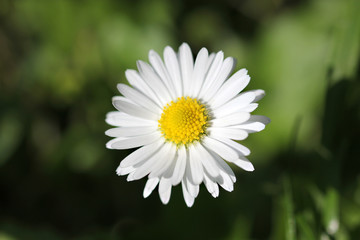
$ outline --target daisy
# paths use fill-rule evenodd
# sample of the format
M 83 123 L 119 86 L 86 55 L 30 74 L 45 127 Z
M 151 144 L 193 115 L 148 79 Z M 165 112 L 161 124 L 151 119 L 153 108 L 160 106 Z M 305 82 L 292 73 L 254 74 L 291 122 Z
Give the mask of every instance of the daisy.
M 180 46 L 178 54 L 168 45 L 164 50 L 164 62 L 154 50 L 149 51 L 149 64 L 142 61 L 137 62 L 138 71 L 132 70 L 126 70 L 126 77 L 131 85 L 118 84 L 117 88 L 123 96 L 115 96 L 112 101 L 114 106 L 118 111 L 107 113 L 106 122 L 115 127 L 107 130 L 105 134 L 114 138 L 105 145 L 110 149 L 122 149 L 139 148 L 122 160 L 116 171 L 118 175 L 128 175 L 126 180 L 131 181 L 148 177 L 143 193 L 144 198 L 148 197 L 157 186 L 161 201 L 166 205 L 169 201 L 172 187 L 181 183 L 183 195 L 187 206 L 191 207 L 199 192 L 200 183 L 204 183 L 210 194 L 216 198 L 219 194 L 219 185 L 227 191 L 232 191 L 236 178 L 234 173 L 226 162 L 232 163 L 246 171 L 253 171 L 254 167 L 246 157 L 250 154 L 250 150 L 236 141 L 246 139 L 249 133 L 261 131 L 270 120 L 264 116 L 249 114 L 259 106 L 256 102 L 264 96 L 264 90 L 241 91 L 248 85 L 250 79 L 246 69 L 242 69 L 230 76 L 235 65 L 235 60 L 230 57 L 224 59 L 223 51 L 209 54 L 205 47 L 200 50 L 194 61 L 190 47 L 185 42 Z

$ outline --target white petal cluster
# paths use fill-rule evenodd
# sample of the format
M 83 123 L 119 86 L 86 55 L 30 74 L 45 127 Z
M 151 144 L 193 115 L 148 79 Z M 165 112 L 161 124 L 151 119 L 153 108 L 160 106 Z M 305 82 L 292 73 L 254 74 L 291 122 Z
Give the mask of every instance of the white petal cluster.
M 106 122 L 115 127 L 106 131 L 106 135 L 114 138 L 105 145 L 110 149 L 122 149 L 139 148 L 122 160 L 117 170 L 117 175 L 128 175 L 126 180 L 131 181 L 147 177 L 147 181 L 144 189 L 143 196 L 148 197 L 157 185 L 161 201 L 165 204 L 169 202 L 172 186 L 181 183 L 184 198 L 188 207 L 192 206 L 199 192 L 199 184 L 204 183 L 207 189 L 213 197 L 217 197 L 219 193 L 219 185 L 227 191 L 232 191 L 236 178 L 234 173 L 226 162 L 232 163 L 247 171 L 253 171 L 254 167 L 246 157 L 250 154 L 250 150 L 236 141 L 246 139 L 248 134 L 263 130 L 270 121 L 267 117 L 249 114 L 257 108 L 257 103 L 265 94 L 263 90 L 242 91 L 248 85 L 250 78 L 246 69 L 242 69 L 231 75 L 236 61 L 230 57 L 224 59 L 223 52 L 209 54 L 206 48 L 201 48 L 194 62 L 190 47 L 185 43 L 180 46 L 178 54 L 170 47 L 165 47 L 163 59 L 154 51 L 149 52 L 149 64 L 142 61 L 137 62 L 138 71 L 132 70 L 126 70 L 126 76 L 130 85 L 118 84 L 118 89 L 122 96 L 113 97 L 113 104 L 117 111 L 108 113 L 106 117 Z M 177 145 L 166 140 L 160 131 L 158 123 L 164 108 L 168 103 L 182 97 L 188 97 L 197 99 L 206 106 L 211 116 L 206 135 L 199 141 L 186 145 Z

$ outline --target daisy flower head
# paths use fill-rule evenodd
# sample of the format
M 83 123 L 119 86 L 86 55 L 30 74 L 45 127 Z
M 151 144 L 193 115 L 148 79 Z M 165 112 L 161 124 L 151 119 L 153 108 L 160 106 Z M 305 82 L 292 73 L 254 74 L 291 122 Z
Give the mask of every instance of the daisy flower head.
M 259 106 L 256 102 L 262 98 L 265 94 L 263 90 L 241 91 L 248 85 L 250 78 L 246 69 L 242 69 L 231 75 L 236 61 L 230 57 L 224 59 L 223 51 L 209 54 L 206 48 L 201 49 L 194 60 L 191 50 L 187 43 L 182 43 L 177 54 L 169 45 L 164 50 L 164 61 L 153 49 L 149 53 L 149 64 L 142 61 L 137 62 L 138 71 L 128 69 L 125 74 L 130 85 L 118 84 L 117 88 L 122 95 L 113 97 L 113 104 L 117 111 L 109 112 L 106 117 L 106 122 L 115 127 L 106 131 L 106 135 L 114 138 L 105 145 L 110 149 L 123 149 L 138 148 L 122 160 L 116 171 L 118 175 L 128 175 L 126 180 L 131 181 L 148 177 L 143 193 L 144 198 L 148 197 L 157 186 L 161 201 L 166 205 L 169 201 L 172 187 L 181 183 L 183 195 L 187 206 L 191 207 L 199 192 L 199 187 L 202 182 L 213 197 L 219 196 L 219 185 L 227 191 L 232 191 L 236 178 L 234 173 L 227 163 L 231 163 L 247 171 L 254 171 L 252 163 L 246 158 L 250 153 L 249 149 L 237 142 L 246 139 L 249 133 L 261 131 L 270 120 L 264 116 L 249 114 Z

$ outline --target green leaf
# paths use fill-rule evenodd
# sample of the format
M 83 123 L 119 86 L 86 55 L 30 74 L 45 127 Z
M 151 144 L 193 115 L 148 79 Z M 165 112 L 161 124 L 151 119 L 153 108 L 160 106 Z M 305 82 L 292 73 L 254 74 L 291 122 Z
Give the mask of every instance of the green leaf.
M 228 240 L 246 239 L 250 239 L 251 229 L 251 221 L 248 219 L 240 215 L 239 215 L 234 222 L 232 231 L 230 235 L 227 239 Z
M 360 48 L 360 16 L 359 12 L 360 6 L 360 1 L 354 0 L 343 1 L 343 8 L 339 12 L 338 20 L 335 25 L 333 31 L 333 37 L 334 43 L 333 56 L 330 65 L 333 69 L 332 79 L 333 83 L 344 78 L 352 78 L 355 73 L 357 68 L 357 64 L 359 60 Z
M 291 189 L 290 182 L 289 178 L 284 178 L 283 183 L 284 191 L 283 202 L 285 210 L 285 235 L 287 240 L 295 240 L 296 238 L 295 224 L 294 213 Z
M 22 119 L 17 116 L 17 114 L 9 113 L 10 114 L 5 114 L 3 118 L 0 122 L 0 153 L 1 151 L 0 158 L 0 166 L 5 163 L 16 149 L 20 141 L 22 132 L 22 125 L 20 119 Z
M 327 190 L 327 192 L 325 198 L 323 212 L 323 223 L 326 229 L 328 234 L 332 235 L 336 234 L 339 228 L 339 219 L 338 215 L 339 199 L 338 193 L 335 189 L 331 188 Z
M 295 221 L 294 216 L 293 203 L 291 189 L 290 184 L 290 180 L 285 176 L 282 181 L 283 188 L 283 192 L 279 199 L 275 199 L 275 205 L 274 210 L 275 208 L 274 217 L 273 223 L 274 221 L 273 231 L 271 239 L 278 240 L 295 240 L 296 238 Z
M 300 239 L 309 240 L 316 240 L 316 234 L 314 222 L 314 217 L 312 212 L 310 211 L 306 211 L 296 216 L 296 220 L 298 228 Z

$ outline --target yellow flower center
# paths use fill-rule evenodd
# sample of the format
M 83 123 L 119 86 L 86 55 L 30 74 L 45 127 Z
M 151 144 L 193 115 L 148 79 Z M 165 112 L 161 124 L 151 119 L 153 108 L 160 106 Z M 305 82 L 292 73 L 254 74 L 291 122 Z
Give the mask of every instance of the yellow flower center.
M 185 144 L 185 145 L 201 139 L 204 134 L 207 127 L 208 121 L 208 116 L 207 111 L 204 105 L 199 102 L 196 98 L 182 97 L 183 98 L 178 98 L 176 102 L 172 101 L 163 108 L 163 112 L 160 119 L 158 120 L 160 129 L 162 133 L 166 140 L 170 141 L 178 145 Z

